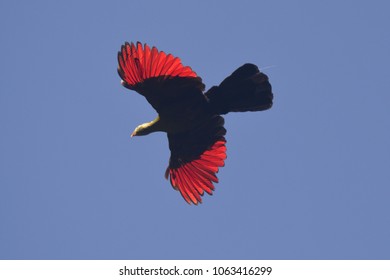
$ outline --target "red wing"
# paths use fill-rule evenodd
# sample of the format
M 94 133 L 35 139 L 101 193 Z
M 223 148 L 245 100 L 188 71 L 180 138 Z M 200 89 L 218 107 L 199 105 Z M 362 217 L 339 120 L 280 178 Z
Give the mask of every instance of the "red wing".
M 219 116 L 215 116 L 198 129 L 186 133 L 175 135 L 168 134 L 169 144 L 171 151 L 170 163 L 165 175 L 167 179 L 170 177 L 171 186 L 180 192 L 184 199 L 189 203 L 197 204 L 202 202 L 201 196 L 206 192 L 211 195 L 214 188 L 213 182 L 217 183 L 218 179 L 216 175 L 220 167 L 224 166 L 224 161 L 226 158 L 226 141 L 224 137 L 226 131 L 223 127 L 223 118 Z
M 207 102 L 203 92 L 205 88 L 200 77 L 188 66 L 183 66 L 180 59 L 169 54 L 168 55 L 161 51 L 159 52 L 154 46 L 152 49 L 147 45 L 142 46 L 138 41 L 137 44 L 131 43 L 125 43 L 118 54 L 118 72 L 122 80 L 122 85 L 129 89 L 134 90 L 146 97 L 148 101 L 159 114 L 169 113 L 173 112 L 180 115 L 182 111 L 188 110 L 188 104 L 195 104 L 199 102 Z
M 170 176 L 170 181 L 173 187 L 177 190 L 179 190 L 184 199 L 190 204 L 192 203 L 197 204 L 202 202 L 201 196 L 203 196 L 205 191 L 211 196 L 214 189 L 213 182 L 218 183 L 218 179 L 216 175 L 220 167 L 224 166 L 224 161 L 226 158 L 226 151 L 225 140 L 219 140 L 208 150 L 203 153 L 200 158 L 184 164 L 177 168 L 171 168 L 167 169 L 166 177 Z
M 189 66 L 183 66 L 180 59 L 169 54 L 168 55 L 161 51 L 160 52 L 154 47 L 150 48 L 147 44 L 142 45 L 140 42 L 130 44 L 126 41 L 125 45 L 122 45 L 121 50 L 118 54 L 118 72 L 122 80 L 122 84 L 126 87 L 134 90 L 136 85 L 143 82 L 148 78 L 163 77 L 191 77 L 193 78 L 198 76 Z

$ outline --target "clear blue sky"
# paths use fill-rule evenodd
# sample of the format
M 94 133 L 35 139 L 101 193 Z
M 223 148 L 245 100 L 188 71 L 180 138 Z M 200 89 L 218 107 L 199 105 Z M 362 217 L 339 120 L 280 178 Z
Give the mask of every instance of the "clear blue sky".
M 390 259 L 390 66 L 389 4 L 385 1 L 226 1 L 104 1 L 1 1 L 0 7 L 0 259 Z M 219 173 L 220 182 L 213 196 L 205 196 L 203 204 L 197 207 L 188 205 L 163 177 L 169 156 L 167 137 L 162 133 L 130 139 L 130 134 L 137 125 L 153 119 L 156 113 L 143 97 L 122 87 L 118 76 L 116 55 L 123 42 L 139 40 L 178 56 L 202 77 L 207 87 L 217 84 L 239 66 L 247 62 L 256 63 L 270 77 L 275 96 L 273 109 L 265 112 L 226 115 L 228 159 Z

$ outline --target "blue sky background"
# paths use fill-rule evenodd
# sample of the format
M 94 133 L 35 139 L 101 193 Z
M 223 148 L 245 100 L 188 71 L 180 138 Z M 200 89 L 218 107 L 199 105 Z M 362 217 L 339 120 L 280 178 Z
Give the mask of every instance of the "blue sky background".
M 390 259 L 390 66 L 389 5 L 386 1 L 243 1 L 233 1 L 2 1 L 0 8 L 0 259 Z M 270 77 L 275 96 L 273 109 L 265 112 L 226 115 L 228 159 L 219 173 L 220 182 L 213 196 L 205 196 L 203 204 L 197 207 L 188 205 L 163 177 L 169 156 L 167 137 L 162 133 L 130 139 L 130 134 L 137 125 L 153 119 L 156 114 L 143 97 L 122 87 L 118 76 L 116 55 L 123 42 L 140 40 L 179 57 L 202 77 L 207 87 L 217 84 L 238 67 L 247 62 L 256 63 Z

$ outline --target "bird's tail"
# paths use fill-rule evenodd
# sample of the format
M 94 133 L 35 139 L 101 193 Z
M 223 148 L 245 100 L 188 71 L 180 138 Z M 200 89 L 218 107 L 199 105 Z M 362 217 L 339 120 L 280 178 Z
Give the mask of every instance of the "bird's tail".
M 206 95 L 209 100 L 211 109 L 215 114 L 226 114 L 232 112 L 259 111 L 269 109 L 272 105 L 273 95 L 271 85 L 268 80 L 268 78 L 265 74 L 260 72 L 257 66 L 252 64 L 244 64 L 235 71 L 218 86 L 214 86 L 207 91 Z

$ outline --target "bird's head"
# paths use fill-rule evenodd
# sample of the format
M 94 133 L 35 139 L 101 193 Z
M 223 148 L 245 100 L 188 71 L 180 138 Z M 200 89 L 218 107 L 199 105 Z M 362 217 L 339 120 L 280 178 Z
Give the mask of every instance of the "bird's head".
M 145 123 L 143 124 L 142 124 L 136 127 L 133 132 L 132 131 L 131 137 L 136 136 L 141 136 L 146 135 L 152 132 L 147 128 L 150 128 L 150 123 Z
M 157 116 L 153 121 L 142 124 L 136 127 L 132 134 L 131 133 L 131 137 L 136 136 L 140 136 L 147 135 L 153 132 L 160 131 L 162 131 L 161 126 L 161 124 L 159 116 Z

